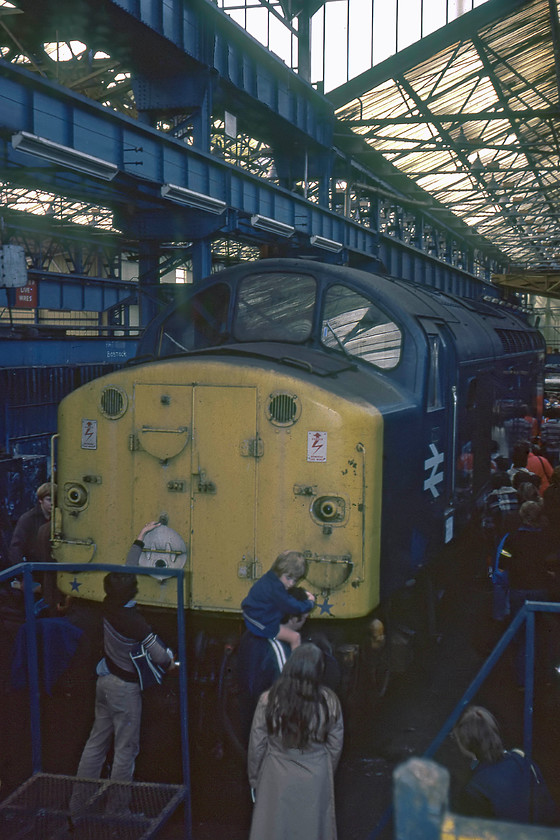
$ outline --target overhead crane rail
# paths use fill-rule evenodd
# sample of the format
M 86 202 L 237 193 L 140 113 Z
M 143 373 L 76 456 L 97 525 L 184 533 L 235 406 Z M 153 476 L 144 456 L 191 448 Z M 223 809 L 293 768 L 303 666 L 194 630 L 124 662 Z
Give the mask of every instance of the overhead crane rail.
M 141 238 L 171 239 L 179 220 L 188 220 L 189 237 L 207 236 L 219 231 L 255 234 L 250 221 L 253 215 L 258 214 L 293 227 L 295 233 L 308 237 L 315 235 L 339 242 L 366 257 L 375 258 L 378 237 L 375 232 L 254 175 L 229 165 L 210 153 L 199 150 L 128 117 L 105 109 L 100 105 L 11 64 L 0 61 L 0 129 L 4 167 L 20 170 L 19 175 L 26 179 L 25 167 L 34 162 L 33 180 L 36 184 L 39 171 L 44 182 L 66 191 L 83 191 L 84 182 L 91 197 L 97 193 L 100 201 L 119 206 L 132 201 L 137 209 L 132 217 L 117 213 L 117 222 L 125 234 L 134 234 Z M 96 157 L 120 170 L 110 182 L 92 172 L 85 174 L 80 160 L 74 163 L 69 155 L 64 162 L 36 157 L 30 152 L 21 152 L 12 141 L 23 131 L 82 154 L 95 147 Z M 168 185 L 176 185 L 225 203 L 229 211 L 220 215 L 167 198 Z M 136 162 L 128 163 L 126 151 L 135 147 Z
M 466 270 L 446 264 L 419 251 L 265 180 L 228 164 L 211 154 L 187 145 L 127 116 L 108 111 L 98 104 L 15 66 L 0 60 L 0 151 L 6 169 L 19 169 L 19 178 L 29 178 L 24 169 L 34 160 L 33 178 L 69 194 L 88 192 L 90 197 L 115 207 L 115 218 L 124 235 L 145 239 L 169 240 L 187 230 L 191 239 L 223 235 L 245 236 L 254 241 L 270 241 L 271 233 L 257 228 L 251 221 L 256 215 L 293 228 L 292 238 L 302 247 L 309 247 L 312 236 L 319 253 L 326 255 L 334 243 L 343 243 L 345 252 L 352 252 L 363 264 L 378 268 L 380 256 L 388 272 L 412 279 L 422 276 L 432 285 L 459 294 L 477 295 L 484 291 L 480 282 Z M 67 146 L 70 137 L 77 152 L 89 149 L 94 141 L 98 157 L 118 166 L 119 172 L 110 182 L 73 170 L 70 165 L 54 167 L 46 161 L 14 149 L 11 138 L 19 132 L 30 129 L 34 135 Z M 219 213 L 167 198 L 168 186 L 173 184 L 223 203 L 228 209 Z M 127 162 L 127 148 L 139 148 L 141 166 Z M 125 212 L 132 204 L 134 214 Z

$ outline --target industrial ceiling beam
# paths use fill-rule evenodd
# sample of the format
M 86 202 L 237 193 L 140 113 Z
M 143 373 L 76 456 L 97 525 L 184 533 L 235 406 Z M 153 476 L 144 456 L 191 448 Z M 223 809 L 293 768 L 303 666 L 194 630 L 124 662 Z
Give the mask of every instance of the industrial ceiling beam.
M 500 110 L 478 111 L 467 111 L 452 114 L 438 113 L 437 117 L 438 123 L 462 124 L 478 120 L 493 121 L 513 119 L 529 120 L 537 118 L 544 119 L 560 119 L 560 108 L 534 109 L 519 109 L 505 108 Z M 344 124 L 352 128 L 368 126 L 401 125 L 432 123 L 435 117 L 430 113 L 420 113 L 416 114 L 398 115 L 394 117 L 374 117 L 366 119 L 345 119 Z M 464 145 L 470 145 L 466 141 Z
M 505 288 L 516 291 L 555 298 L 560 298 L 560 271 L 548 271 L 544 272 L 530 271 L 524 272 L 514 272 L 502 274 L 496 274 L 492 276 L 492 281 L 497 284 Z
M 524 6 L 529 0 L 490 0 L 467 14 L 461 16 L 412 45 L 404 51 L 399 51 L 386 60 L 331 91 L 327 95 L 335 108 L 339 108 L 354 99 L 365 95 L 373 88 L 394 78 L 400 78 L 407 70 L 426 60 L 426 55 L 435 55 L 452 44 L 466 39 L 480 28 L 486 26 Z

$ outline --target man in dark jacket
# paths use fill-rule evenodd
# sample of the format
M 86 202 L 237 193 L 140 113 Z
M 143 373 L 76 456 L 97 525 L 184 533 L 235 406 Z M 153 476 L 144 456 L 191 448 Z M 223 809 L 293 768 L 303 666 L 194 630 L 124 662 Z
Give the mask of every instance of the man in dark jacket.
M 38 563 L 51 561 L 50 542 L 51 529 L 50 527 L 52 506 L 56 501 L 56 485 L 47 482 L 40 485 L 36 491 L 37 505 L 21 515 L 17 522 L 9 547 L 8 560 L 10 566 L 16 565 L 26 561 Z M 61 597 L 56 582 L 56 574 L 52 572 L 41 573 L 37 571 L 33 574 L 34 588 L 42 594 L 44 601 L 40 602 L 43 607 L 55 608 Z M 15 580 L 11 582 L 13 588 L 21 589 L 21 584 L 20 580 Z
M 507 535 L 499 561 L 499 568 L 508 572 L 511 597 L 512 616 L 518 611 L 526 600 L 548 600 L 549 591 L 554 583 L 554 574 L 549 559 L 551 548 L 543 517 L 541 504 L 534 501 L 526 501 L 521 505 L 520 512 L 521 524 L 517 529 Z
M 44 556 L 44 548 L 39 538 L 39 529 L 51 519 L 52 500 L 51 495 L 51 484 L 47 482 L 40 485 L 36 492 L 38 504 L 21 515 L 16 524 L 10 544 L 8 557 L 10 565 L 16 565 L 26 560 L 30 561 L 39 562 L 49 559 Z
M 526 501 L 520 507 L 521 526 L 507 535 L 498 562 L 500 570 L 508 572 L 511 614 L 512 619 L 527 601 L 550 601 L 555 587 L 556 574 L 551 556 L 551 545 L 545 526 L 541 505 L 535 501 Z M 539 659 L 545 670 L 552 667 L 552 650 L 550 646 L 556 634 L 554 617 L 543 612 L 538 621 L 547 630 L 541 635 L 547 650 Z M 520 687 L 524 684 L 525 663 L 524 656 L 525 648 L 524 633 L 518 633 L 513 642 L 517 682 Z
M 268 690 L 280 674 L 291 652 L 289 643 L 257 636 L 247 629 L 240 639 L 237 654 L 237 669 L 240 693 L 243 739 L 248 740 L 252 719 L 259 697 L 264 691 Z M 282 622 L 299 633 L 310 613 L 304 613 L 288 613 L 282 618 Z M 307 603 L 307 593 L 302 587 L 293 587 L 288 591 L 291 597 L 303 603 Z
M 111 780 L 128 782 L 132 780 L 139 747 L 142 699 L 138 675 L 130 655 L 141 641 L 146 646 L 154 663 L 168 670 L 174 667 L 173 653 L 163 645 L 137 609 L 134 599 L 137 592 L 137 580 L 134 574 L 112 572 L 104 577 L 105 598 L 103 604 L 104 656 L 98 664 L 94 723 L 81 757 L 77 772 L 79 778 L 99 778 L 113 737 L 114 741 L 114 757 L 110 776 Z M 127 558 L 128 565 L 138 565 L 129 561 L 139 556 L 143 546 L 143 537 L 159 523 L 151 522 L 142 529 Z

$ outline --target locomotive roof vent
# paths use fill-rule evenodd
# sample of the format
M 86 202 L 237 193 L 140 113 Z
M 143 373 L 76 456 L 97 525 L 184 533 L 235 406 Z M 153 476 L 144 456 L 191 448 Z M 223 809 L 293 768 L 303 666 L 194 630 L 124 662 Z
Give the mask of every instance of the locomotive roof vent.
M 113 385 L 109 385 L 102 390 L 100 400 L 100 410 L 103 415 L 110 419 L 117 419 L 123 416 L 127 409 L 128 405 L 128 398 L 126 392 L 122 389 Z
M 521 352 L 535 349 L 539 346 L 534 340 L 531 334 L 521 330 L 507 329 L 496 329 L 496 332 L 501 340 L 504 350 L 509 353 Z
M 267 411 L 270 422 L 276 426 L 287 427 L 295 424 L 301 415 L 301 405 L 298 396 L 290 393 L 282 392 L 273 392 L 270 396 Z

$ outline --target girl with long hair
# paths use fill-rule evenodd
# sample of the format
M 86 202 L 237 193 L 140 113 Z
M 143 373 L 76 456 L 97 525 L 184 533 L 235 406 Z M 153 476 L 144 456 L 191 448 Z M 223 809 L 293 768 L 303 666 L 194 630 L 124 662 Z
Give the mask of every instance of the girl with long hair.
M 461 752 L 472 761 L 472 776 L 459 795 L 455 807 L 458 812 L 467 815 L 530 824 L 558 825 L 558 811 L 536 762 L 530 761 L 519 749 L 505 750 L 498 723 L 493 714 L 484 707 L 473 705 L 464 710 L 454 729 L 454 736 Z
M 269 691 L 261 695 L 252 724 L 248 757 L 249 782 L 256 798 L 249 840 L 300 840 L 337 840 L 334 798 L 334 775 L 341 753 L 343 741 L 343 719 L 339 700 L 335 693 L 321 682 L 324 669 L 323 653 L 316 645 L 305 643 L 292 652 L 280 676 Z

